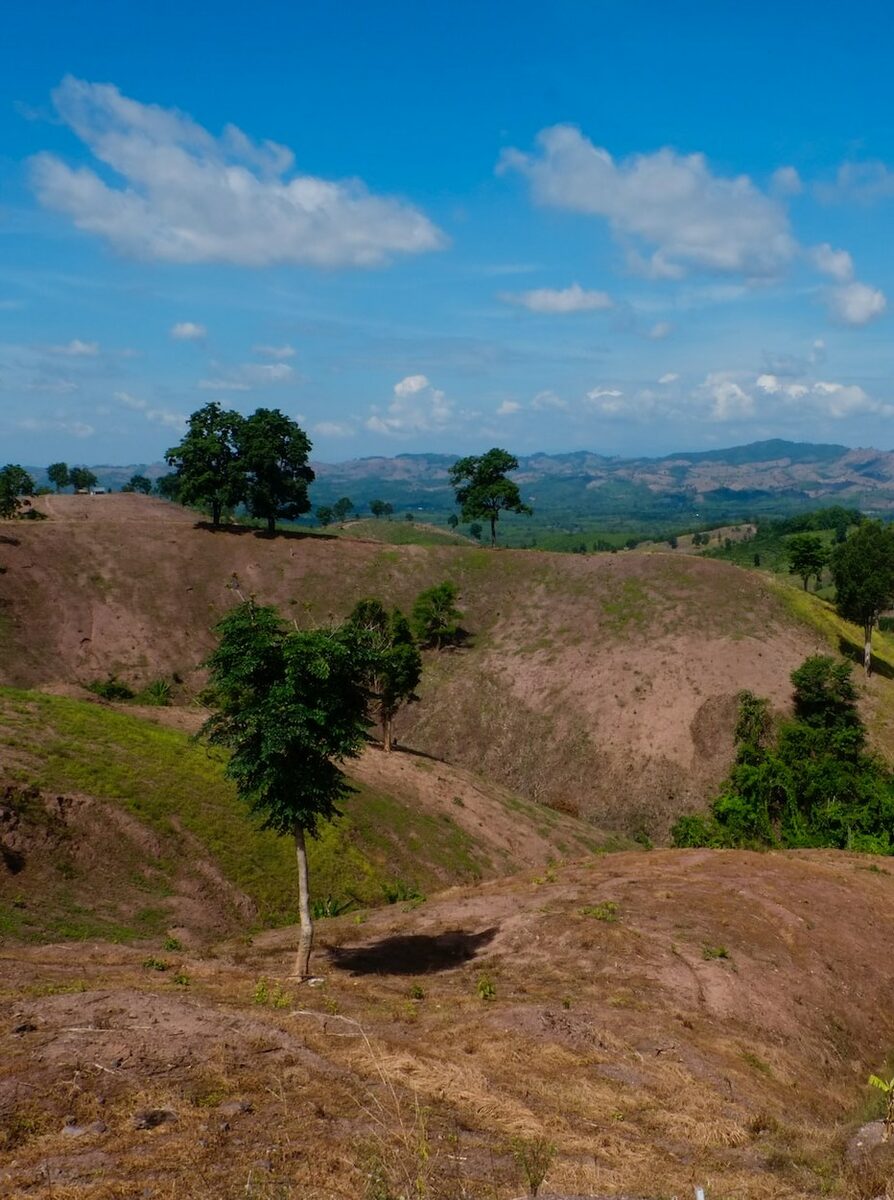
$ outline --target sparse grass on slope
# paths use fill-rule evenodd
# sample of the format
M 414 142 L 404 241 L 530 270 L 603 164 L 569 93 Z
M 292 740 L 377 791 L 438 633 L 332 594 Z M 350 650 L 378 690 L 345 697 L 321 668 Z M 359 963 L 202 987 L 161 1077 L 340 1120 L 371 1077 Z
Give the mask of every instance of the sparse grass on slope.
M 330 526 L 324 532 L 342 537 L 367 539 L 397 545 L 447 545 L 454 546 L 474 544 L 470 538 L 430 524 L 395 518 L 392 521 L 374 518 L 351 521 L 342 526 Z

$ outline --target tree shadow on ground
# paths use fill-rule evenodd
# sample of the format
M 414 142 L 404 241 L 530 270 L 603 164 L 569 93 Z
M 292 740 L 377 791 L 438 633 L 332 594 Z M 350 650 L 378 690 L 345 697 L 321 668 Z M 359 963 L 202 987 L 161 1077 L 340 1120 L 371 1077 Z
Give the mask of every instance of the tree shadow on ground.
M 839 652 L 862 671 L 863 661 L 863 647 L 854 643 L 844 636 L 840 636 L 838 642 Z M 894 679 L 894 668 L 874 653 L 872 659 L 872 673 L 887 679 Z
M 265 529 L 232 523 L 215 526 L 209 521 L 200 520 L 194 523 L 194 528 L 215 534 L 242 535 L 246 536 L 251 535 L 257 538 L 268 540 L 278 539 L 305 540 L 311 538 L 322 540 L 338 540 L 337 535 L 293 529 L 277 529 L 271 534 Z
M 452 930 L 436 935 L 395 935 L 370 944 L 354 947 L 334 947 L 328 952 L 332 966 L 355 975 L 379 974 L 411 975 L 432 973 L 452 969 L 474 958 L 478 951 L 491 942 L 499 928 L 495 926 L 473 934 L 463 930 Z
M 19 538 L 4 534 L 0 534 L 0 544 L 4 544 L 14 546 L 19 546 L 21 543 Z

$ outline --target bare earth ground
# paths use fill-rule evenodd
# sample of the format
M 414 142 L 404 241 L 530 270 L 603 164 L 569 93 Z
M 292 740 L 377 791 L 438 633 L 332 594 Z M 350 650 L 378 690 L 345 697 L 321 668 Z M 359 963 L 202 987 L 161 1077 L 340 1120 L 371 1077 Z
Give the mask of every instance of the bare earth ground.
M 288 969 L 295 931 L 282 929 L 205 953 L 154 951 L 169 969 L 146 968 L 147 948 L 90 944 L 3 949 L 0 1186 L 12 1197 L 344 1197 L 374 1196 L 377 1177 L 434 1198 L 484 1197 L 500 1200 L 523 1193 L 509 1141 L 545 1134 L 559 1150 L 544 1189 L 577 1195 L 682 1196 L 701 1184 L 713 1198 L 871 1197 L 883 1191 L 885 1162 L 846 1161 L 846 1138 L 868 1114 L 866 1075 L 881 1068 L 894 1043 L 894 1010 L 887 1000 L 894 943 L 894 880 L 889 862 L 844 854 L 665 851 L 601 856 L 472 888 L 454 889 L 415 909 L 393 908 L 322 923 L 316 962 L 325 982 L 313 988 L 274 984 Z
M 471 640 L 462 651 L 428 656 L 420 703 L 403 714 L 397 734 L 415 748 L 469 768 L 531 798 L 587 816 L 603 827 L 663 838 L 676 813 L 704 802 L 731 761 L 735 695 L 745 686 L 783 706 L 789 697 L 789 672 L 808 654 L 826 646 L 817 634 L 791 618 L 778 596 L 762 578 L 724 563 L 668 554 L 564 555 L 445 546 L 386 546 L 370 541 L 285 534 L 271 539 L 244 528 L 214 533 L 195 526 L 193 513 L 138 495 L 42 497 L 47 521 L 7 523 L 0 544 L 3 607 L 0 611 L 0 681 L 18 685 L 65 686 L 117 674 L 138 688 L 159 677 L 182 679 L 181 700 L 201 686 L 200 663 L 213 644 L 212 625 L 234 601 L 231 579 L 301 624 L 340 618 L 362 595 L 377 595 L 408 610 L 418 590 L 451 577 L 459 586 Z

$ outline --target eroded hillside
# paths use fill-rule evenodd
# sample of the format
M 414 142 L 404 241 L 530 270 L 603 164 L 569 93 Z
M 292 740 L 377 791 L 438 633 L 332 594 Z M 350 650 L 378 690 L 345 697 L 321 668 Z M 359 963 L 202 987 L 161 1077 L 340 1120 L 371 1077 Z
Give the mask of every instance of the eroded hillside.
M 213 643 L 212 626 L 233 601 L 232 580 L 302 624 L 340 618 L 359 597 L 375 595 L 408 608 L 420 589 L 449 577 L 458 584 L 470 639 L 465 649 L 428 657 L 420 704 L 405 712 L 398 724 L 398 737 L 420 750 L 471 768 L 531 798 L 581 813 L 603 827 L 663 837 L 672 815 L 705 799 L 731 761 L 735 694 L 747 687 L 784 706 L 789 694 L 788 674 L 804 657 L 827 643 L 795 618 L 764 579 L 722 563 L 669 554 L 574 556 L 442 546 L 386 546 L 370 541 L 285 534 L 269 540 L 248 529 L 215 532 L 196 527 L 193 514 L 156 500 L 135 496 L 45 497 L 46 521 L 10 524 L 0 545 L 3 599 L 1 679 L 16 686 L 69 686 L 115 673 L 137 685 L 177 676 L 186 695 L 201 687 L 200 664 Z

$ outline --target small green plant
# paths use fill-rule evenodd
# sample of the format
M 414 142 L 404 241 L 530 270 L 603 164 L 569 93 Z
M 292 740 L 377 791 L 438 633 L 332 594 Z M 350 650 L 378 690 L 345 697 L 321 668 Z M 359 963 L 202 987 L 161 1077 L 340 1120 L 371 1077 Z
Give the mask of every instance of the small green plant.
M 134 696 L 132 689 L 114 676 L 110 675 L 108 679 L 91 682 L 86 685 L 87 690 L 107 701 L 131 700 Z
M 409 997 L 411 1000 L 420 1001 L 424 999 L 426 994 L 422 986 L 415 982 L 409 989 Z
M 580 915 L 605 922 L 612 923 L 616 922 L 618 918 L 618 906 L 616 902 L 610 901 L 602 901 L 595 905 L 582 907 L 579 911 Z
M 253 992 L 253 1002 L 258 1005 L 266 1006 L 269 1002 L 270 998 L 270 988 L 268 983 L 264 978 L 257 982 Z
M 170 964 L 163 960 L 152 956 L 145 958 L 142 964 L 144 969 L 162 972 L 169 970 Z
M 138 699 L 147 705 L 162 706 L 167 706 L 171 705 L 172 691 L 170 683 L 163 678 L 152 682 L 139 694 Z
M 888 1082 L 874 1074 L 869 1077 L 869 1085 L 880 1090 L 886 1098 L 886 1109 L 884 1119 L 883 1140 L 888 1141 L 894 1131 L 894 1075 Z
M 182 950 L 182 944 L 178 938 L 169 935 L 163 943 L 163 949 L 168 952 L 176 952 Z
M 561 1003 L 564 1010 L 570 1010 L 572 1006 L 572 1001 L 571 997 L 566 995 L 567 996 L 562 997 Z
M 702 948 L 702 958 L 707 961 L 722 960 L 729 960 L 731 956 L 727 948 L 722 945 L 714 945 L 704 944 Z
M 337 917 L 347 911 L 353 902 L 350 898 L 346 899 L 338 899 L 328 894 L 325 898 L 319 897 L 311 901 L 311 910 L 313 919 L 332 918 Z
M 260 979 L 256 985 L 253 994 L 253 1003 L 263 1006 L 267 1006 L 278 1009 L 288 1007 L 292 1004 L 293 998 L 291 993 L 284 991 L 278 984 L 271 987 L 267 979 Z
M 482 1001 L 489 1002 L 493 1001 L 496 997 L 496 988 L 495 984 L 489 975 L 486 973 L 480 976 L 476 984 L 476 991 L 478 996 Z
M 531 1138 L 515 1137 L 511 1143 L 512 1155 L 527 1185 L 528 1195 L 533 1200 L 537 1197 L 556 1154 L 556 1147 L 544 1135 Z
M 397 880 L 392 882 L 386 882 L 382 884 L 382 892 L 387 904 L 394 904 L 400 902 L 408 902 L 423 903 L 426 896 L 414 885 L 408 884 L 402 880 Z
M 179 970 L 173 977 L 173 981 L 175 985 L 183 987 L 189 986 L 190 982 L 189 976 L 185 973 Z

